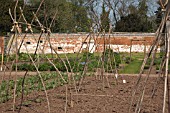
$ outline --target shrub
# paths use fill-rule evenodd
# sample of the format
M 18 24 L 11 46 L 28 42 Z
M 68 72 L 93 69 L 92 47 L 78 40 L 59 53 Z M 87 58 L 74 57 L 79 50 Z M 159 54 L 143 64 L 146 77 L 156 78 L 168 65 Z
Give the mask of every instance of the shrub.
M 110 61 L 113 67 L 114 66 L 116 62 L 116 66 L 120 66 L 119 65 L 121 62 L 120 54 L 116 52 L 112 52 L 114 51 L 111 49 L 107 49 L 105 52 L 105 62 L 107 62 L 110 56 L 110 60 L 112 61 Z M 115 58 L 115 59 L 114 60 L 114 58 Z
M 51 70 L 51 64 L 49 63 L 42 63 L 43 64 L 40 64 L 38 69 L 40 70 L 38 71 L 47 71 Z
M 98 65 L 98 63 L 96 59 L 93 59 L 93 60 L 89 62 L 88 67 L 88 71 L 96 71 L 94 70 Z
M 24 60 L 25 61 L 29 59 L 29 58 L 28 54 L 24 53 L 20 53 L 18 54 L 19 56 L 19 60 Z
M 28 70 L 31 71 L 35 71 L 36 70 L 34 66 L 35 65 L 24 63 L 22 64 L 18 64 L 17 66 L 17 70 L 24 71 Z M 12 69 L 15 70 L 16 69 L 16 65 L 13 65 Z
M 86 61 L 88 57 L 89 60 L 90 59 L 94 59 L 94 54 L 89 52 L 83 52 L 82 59 L 82 61 Z

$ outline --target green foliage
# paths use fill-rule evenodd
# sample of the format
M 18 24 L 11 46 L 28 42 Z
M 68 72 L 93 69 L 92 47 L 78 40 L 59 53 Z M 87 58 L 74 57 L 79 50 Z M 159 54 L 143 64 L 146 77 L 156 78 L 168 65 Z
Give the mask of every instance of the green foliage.
M 86 1 L 77 1 L 77 3 L 73 2 L 74 1 L 60 0 L 45 0 L 45 2 L 44 7 L 42 7 L 40 8 L 38 17 L 41 23 L 43 23 L 45 18 L 46 21 L 47 19 L 47 23 L 51 23 L 52 20 L 56 12 L 57 12 L 56 18 L 54 21 L 54 23 L 51 28 L 52 32 L 88 32 L 91 24 L 91 20 L 88 16 L 87 7 L 84 6 L 84 2 Z M 0 35 L 6 35 L 6 32 L 10 32 L 10 30 L 13 24 L 11 19 L 9 15 L 9 8 L 11 8 L 12 13 L 16 2 L 17 1 L 5 0 L 7 1 L 1 0 L 0 0 L 0 4 L 4 4 L 0 7 L 0 15 L 1 13 L 0 22 Z M 29 0 L 28 2 L 30 3 L 26 4 L 25 3 L 24 11 L 24 15 L 27 21 L 29 22 L 32 20 L 33 16 L 32 12 L 36 12 L 37 8 L 38 8 L 41 1 L 42 0 Z M 19 0 L 19 4 L 17 8 L 17 19 L 19 18 L 20 12 L 19 7 L 23 7 L 24 2 L 23 1 L 25 0 Z M 34 32 L 40 32 L 40 29 L 35 27 L 33 28 Z M 22 29 L 25 29 L 26 26 L 22 25 Z M 36 21 L 35 23 L 34 21 L 33 24 L 37 25 Z M 21 17 L 21 21 L 24 21 L 22 19 Z M 44 9 L 44 8 L 46 8 L 45 12 Z M 46 15 L 46 17 L 43 16 Z
M 26 61 L 30 59 L 28 54 L 26 53 L 21 53 L 17 54 L 19 55 L 19 60 L 21 61 L 23 61 L 21 60 Z
M 9 32 L 12 25 L 11 19 L 9 15 L 9 8 L 12 8 L 14 4 L 14 2 L 10 0 L 0 0 L 1 7 L 0 8 L 0 16 L 1 14 L 0 18 L 1 22 L 0 20 L 0 35 L 6 35 L 6 32 Z
M 56 12 L 56 14 L 57 14 L 52 26 L 51 27 L 51 31 L 54 32 L 70 33 L 75 32 L 89 32 L 91 25 L 95 22 L 92 22 L 92 17 L 93 19 L 94 15 L 92 15 L 90 11 L 94 10 L 93 7 L 94 3 L 99 3 L 98 1 L 94 2 L 93 4 L 87 5 L 87 0 L 45 0 L 43 5 L 42 6 L 39 11 L 38 17 L 40 21 L 40 22 L 48 27 L 47 23 L 51 23 L 52 20 Z M 129 10 L 130 13 L 125 15 L 119 18 L 121 19 L 117 22 L 117 15 L 120 15 L 114 12 L 114 17 L 116 21 L 115 30 L 115 31 L 126 32 L 153 32 L 155 29 L 155 23 L 154 14 L 152 17 L 148 17 L 147 12 L 148 14 L 148 5 L 146 0 L 140 0 L 138 6 L 135 6 L 132 4 L 129 5 L 128 9 L 123 4 L 117 9 L 115 5 L 115 9 L 119 11 L 115 11 L 121 13 L 121 11 L 120 10 Z M 0 21 L 0 35 L 5 35 L 8 31 L 9 33 L 13 23 L 9 15 L 9 9 L 10 7 L 13 15 L 13 11 L 16 1 L 17 0 L 9 0 L 3 1 L 5 0 L 0 0 L 0 4 L 4 4 L 0 7 L 0 15 L 1 13 Z M 21 13 L 20 12 L 19 7 L 24 5 L 24 14 L 25 17 L 28 22 L 32 21 L 33 16 L 32 12 L 36 12 L 37 8 L 38 8 L 41 1 L 42 0 L 27 0 L 28 4 L 24 4 L 24 0 L 19 0 L 19 4 L 17 10 L 17 21 Z M 108 4 L 103 3 L 102 10 L 100 17 L 101 27 L 100 25 L 101 30 L 105 30 L 107 32 L 109 31 L 110 23 L 111 22 L 109 16 L 111 12 L 109 11 L 108 10 Z M 162 16 L 161 12 L 161 8 L 158 8 L 158 10 L 156 13 L 156 25 L 159 25 Z M 33 26 L 33 31 L 36 32 L 40 32 L 40 28 L 34 27 Z M 22 24 L 23 33 L 26 26 Z M 38 26 L 38 22 L 33 22 L 33 24 Z M 24 21 L 21 17 L 20 21 Z
M 140 70 L 142 63 L 142 61 L 138 60 L 133 60 L 129 65 L 125 66 L 125 68 L 124 69 L 120 71 L 120 73 L 129 74 L 138 74 Z
M 43 64 L 40 64 L 38 69 L 40 70 L 38 71 L 47 71 L 51 70 L 52 67 L 50 63 L 42 63 Z
M 136 14 L 138 11 L 136 7 L 137 6 L 135 6 L 132 4 L 130 4 L 128 8 L 131 15 L 132 14 Z
M 48 24 L 49 23 L 50 23 L 54 16 L 56 12 L 58 12 L 57 13 L 56 17 L 54 21 L 55 21 L 51 28 L 52 32 L 62 32 L 66 33 L 75 32 L 88 32 L 90 27 L 91 21 L 88 16 L 87 9 L 88 8 L 84 6 L 84 1 L 76 1 L 58 0 L 45 0 L 45 6 L 43 6 L 47 9 L 45 14 L 47 15 L 46 19 Z M 39 12 L 42 13 L 39 17 L 40 21 L 42 22 L 44 21 L 44 17 L 43 12 L 44 14 L 44 10 L 42 7 Z M 31 1 L 31 3 L 35 8 L 36 6 L 37 8 L 41 1 L 39 0 L 36 1 L 32 0 Z
M 102 29 L 100 30 L 105 30 L 105 32 L 109 32 L 110 24 L 109 13 L 111 12 L 107 11 L 106 10 L 103 2 L 102 10 L 102 14 L 100 15 L 101 25 Z
M 120 54 L 116 52 L 112 52 L 114 51 L 111 49 L 106 49 L 105 54 L 105 61 L 106 63 L 109 59 L 110 57 L 110 61 L 112 64 L 113 66 L 116 62 L 116 64 L 118 67 L 121 62 Z
M 116 23 L 115 31 L 118 32 L 118 31 L 121 32 L 151 32 L 153 30 L 152 25 L 152 23 L 151 22 L 146 20 L 147 21 L 143 21 L 143 17 L 142 19 L 138 14 L 130 14 L 124 17 L 120 17 L 122 18 Z
M 98 63 L 96 59 L 94 59 L 90 61 L 88 65 L 88 72 L 92 72 L 96 71 L 95 68 L 98 67 Z
M 155 30 L 155 19 L 152 17 L 150 17 L 147 15 L 148 9 L 147 1 L 146 0 L 142 0 L 140 1 L 139 2 L 138 8 L 134 8 L 136 7 L 131 4 L 129 7 L 130 12 L 131 13 L 125 16 L 122 16 L 120 20 L 116 23 L 115 27 L 115 31 L 118 32 L 154 32 Z
M 17 66 L 17 70 L 24 71 L 28 70 L 31 71 L 35 71 L 36 70 L 34 66 L 34 65 L 26 63 L 22 63 L 24 64 L 18 64 Z M 15 70 L 16 69 L 16 65 L 13 65 L 12 69 Z
M 124 60 L 125 63 L 128 64 L 130 63 L 130 57 L 125 57 Z
M 58 58 L 53 61 L 54 64 L 59 71 L 63 72 L 67 72 L 67 68 L 70 73 L 72 68 L 73 73 L 74 72 L 82 72 L 84 70 L 85 66 L 87 67 L 87 71 L 91 72 L 95 71 L 95 68 L 99 68 L 101 65 L 100 63 L 98 67 L 98 62 L 100 58 L 97 54 L 96 57 L 94 53 L 84 52 L 77 58 L 77 56 L 69 55 L 73 57 L 68 58 L 69 62 L 64 58 L 62 58 L 63 60 L 58 59 Z M 112 68 L 115 68 L 115 62 L 118 67 L 121 62 L 120 58 L 120 54 L 116 53 L 115 53 L 111 50 L 106 50 L 105 55 L 105 67 L 107 67 L 108 63 L 111 62 Z M 55 67 L 51 64 L 47 62 L 43 61 L 45 62 L 41 62 L 38 64 L 36 64 L 38 68 L 39 71 L 56 71 Z M 30 62 L 25 62 L 27 63 L 19 63 L 17 66 L 17 69 L 21 71 L 25 71 L 27 70 L 32 71 L 36 71 L 35 67 L 34 65 L 29 63 Z M 28 55 L 26 54 L 23 53 L 19 54 L 19 59 L 28 61 L 27 60 L 28 58 L 27 59 Z M 16 65 L 13 65 L 13 70 L 15 70 L 16 66 Z M 64 60 L 65 64 L 65 66 L 63 62 Z M 114 58 L 115 56 L 115 60 Z M 70 62 L 70 66 L 69 64 Z
M 15 1 L 13 0 L 0 0 L 0 4 L 2 4 L 4 5 L 1 5 L 0 10 L 0 16 L 1 14 L 0 18 L 1 22 L 0 20 L 0 35 L 6 35 L 7 32 L 10 32 L 10 30 L 12 27 L 13 23 L 10 17 L 9 12 L 9 7 L 11 10 L 12 15 L 13 13 L 13 11 L 15 6 L 16 0 Z M 24 11 L 26 14 L 25 13 L 25 18 L 30 20 L 32 16 L 32 11 L 36 10 L 35 9 L 33 10 L 29 5 L 25 5 Z M 20 12 L 19 7 L 23 7 L 24 1 L 25 0 L 19 0 L 18 6 L 16 11 L 17 21 L 20 15 Z
M 158 7 L 157 11 L 155 12 L 156 18 L 156 22 L 158 28 L 160 24 L 162 19 L 162 13 L 161 9 L 163 8 L 159 7 Z
M 82 57 L 79 64 L 77 66 L 77 73 L 79 71 L 83 71 L 84 68 L 87 64 L 87 69 L 89 72 L 94 71 L 94 70 L 97 66 L 98 62 L 98 57 L 97 59 L 94 55 L 94 53 L 84 52 L 82 53 Z
M 85 61 L 89 59 L 93 59 L 94 58 L 94 54 L 89 52 L 83 52 L 82 55 L 82 61 Z
M 139 2 L 138 9 L 138 13 L 140 17 L 144 20 L 148 18 L 147 17 L 148 7 L 146 2 L 148 2 L 146 0 L 142 0 Z
M 16 82 L 17 84 L 16 89 L 17 87 L 16 91 L 16 95 L 19 96 L 21 95 L 22 91 L 22 85 L 23 79 L 24 81 L 24 94 L 26 94 L 26 95 L 34 91 L 39 91 L 44 90 L 43 86 L 39 77 L 37 76 L 31 76 L 26 78 L 25 79 L 25 80 L 22 78 L 18 78 L 17 82 Z M 5 102 L 12 98 L 13 98 L 13 91 L 15 83 L 15 82 L 16 81 L 12 80 L 7 81 L 9 80 L 5 81 L 1 81 L 3 82 L 0 84 L 0 103 L 3 102 Z M 48 90 L 49 89 L 54 88 L 58 86 L 58 84 L 63 84 L 63 83 L 62 79 L 61 82 L 57 81 L 58 80 L 54 78 L 56 78 L 59 76 L 55 73 L 51 73 L 49 74 L 42 74 L 43 81 L 44 81 L 46 85 L 46 89 Z M 64 77 L 66 80 L 67 82 L 67 77 Z
M 131 63 L 130 61 L 130 57 L 128 57 L 129 55 L 129 53 L 122 53 L 123 55 L 121 56 L 126 56 L 121 60 L 125 61 L 122 63 L 127 63 L 125 62 L 127 57 L 127 61 L 128 63 L 124 65 L 123 69 L 119 70 L 119 73 L 128 74 L 138 74 L 140 70 L 141 66 L 143 62 L 143 60 L 144 54 L 142 53 L 131 53 Z

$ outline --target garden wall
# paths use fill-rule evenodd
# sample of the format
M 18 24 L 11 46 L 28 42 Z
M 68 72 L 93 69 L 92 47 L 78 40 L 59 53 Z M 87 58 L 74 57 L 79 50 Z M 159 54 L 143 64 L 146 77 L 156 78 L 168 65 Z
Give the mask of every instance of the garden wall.
M 37 52 L 42 53 L 42 51 L 40 50 L 44 50 L 44 53 L 50 53 L 55 51 L 59 53 L 73 53 L 78 52 L 84 50 L 91 52 L 102 52 L 104 49 L 104 44 L 105 46 L 105 47 L 113 49 L 116 52 L 130 52 L 130 46 L 132 52 L 144 52 L 145 48 L 147 51 L 155 38 L 155 33 L 124 33 L 104 34 L 106 35 L 99 34 L 101 35 L 96 34 L 92 34 L 92 35 L 80 33 L 78 34 L 59 34 L 55 33 L 57 34 L 51 34 L 50 39 L 51 40 L 47 41 L 45 41 L 47 37 L 45 33 L 41 38 L 39 42 L 41 49 Z M 35 35 L 28 34 L 25 39 L 21 47 L 20 52 L 27 52 L 26 48 L 26 46 L 29 52 L 30 53 L 34 53 L 35 50 L 38 42 L 39 34 L 33 34 Z M 21 44 L 24 34 L 17 38 L 18 44 L 18 45 Z M 53 48 L 53 50 L 50 49 L 50 46 L 49 41 L 50 41 L 51 44 Z M 11 46 L 15 47 L 16 46 L 15 43 Z M 14 49 L 13 52 L 15 51 Z M 82 46 L 82 50 L 81 48 Z

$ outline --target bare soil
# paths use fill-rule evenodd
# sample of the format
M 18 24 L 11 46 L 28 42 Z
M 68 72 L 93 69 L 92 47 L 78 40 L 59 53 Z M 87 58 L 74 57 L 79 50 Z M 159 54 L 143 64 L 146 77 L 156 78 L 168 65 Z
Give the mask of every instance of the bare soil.
M 70 97 L 70 92 L 68 90 L 67 102 L 68 100 L 67 107 L 67 113 L 128 113 L 128 110 L 130 106 L 132 92 L 134 88 L 134 86 L 138 78 L 137 76 L 129 75 L 124 75 L 123 78 L 119 76 L 117 83 L 119 84 L 116 84 L 115 79 L 113 76 L 109 76 L 109 80 L 110 88 L 109 88 L 107 83 L 106 80 L 96 79 L 95 76 L 90 76 L 85 78 L 78 93 L 75 92 L 74 87 L 71 87 L 72 95 L 72 100 Z M 146 77 L 142 77 L 140 85 L 134 98 L 134 103 L 132 104 L 132 108 L 131 113 L 135 113 L 135 108 L 137 104 L 138 98 L 141 94 L 142 89 L 142 85 L 146 84 L 146 89 L 142 106 L 141 111 L 141 113 L 159 113 L 162 111 L 163 91 L 164 82 L 163 78 L 158 79 L 159 83 L 157 86 L 157 89 L 155 94 L 153 98 L 150 97 L 152 93 L 154 85 L 157 79 L 157 75 L 154 75 L 149 78 L 147 83 L 143 83 Z M 42 90 L 42 92 L 34 92 L 28 95 L 24 95 L 24 100 L 22 104 L 20 113 L 46 113 L 48 112 L 47 103 L 45 96 L 45 94 Z M 50 103 L 51 113 L 64 113 L 66 100 L 66 88 L 65 86 L 61 86 L 51 90 L 48 90 L 48 94 Z M 12 110 L 13 100 L 8 101 L 8 102 L 0 104 L 0 109 L 1 113 L 10 113 L 14 112 Z M 18 112 L 18 110 L 21 104 L 20 103 L 21 99 L 19 96 L 16 101 L 16 107 L 15 112 Z M 125 79 L 127 83 L 122 83 L 123 79 Z

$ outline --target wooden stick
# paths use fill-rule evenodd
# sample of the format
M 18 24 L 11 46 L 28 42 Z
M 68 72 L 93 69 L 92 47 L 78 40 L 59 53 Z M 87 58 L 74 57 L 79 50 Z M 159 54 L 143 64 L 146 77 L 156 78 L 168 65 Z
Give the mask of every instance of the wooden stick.
M 20 106 L 18 112 L 19 113 L 20 113 L 23 101 L 24 97 L 24 89 L 25 79 L 28 72 L 27 70 L 26 72 L 23 79 L 22 84 L 21 91 L 22 89 L 21 97 L 21 101 Z
M 41 75 L 41 74 L 38 69 L 31 55 L 29 54 L 27 46 L 25 44 L 25 46 L 27 53 L 28 54 L 31 61 L 36 69 L 37 72 L 43 86 L 46 97 L 47 102 L 48 110 L 49 113 L 51 112 L 50 109 L 50 104 L 47 91 L 45 85 L 45 84 Z
M 169 16 L 169 11 L 165 13 L 162 20 L 160 25 L 157 31 L 157 33 L 156 40 L 152 43 L 154 44 L 150 47 L 149 51 L 146 55 L 144 59 L 143 63 L 141 67 L 138 79 L 135 86 L 134 87 L 134 91 L 132 91 L 132 98 L 130 102 L 129 112 L 127 113 L 131 113 L 131 109 L 134 99 L 135 93 L 136 95 L 137 90 L 139 87 L 139 85 L 141 78 L 144 68 L 145 65 L 148 59 L 152 53 L 154 48 L 155 48 L 155 45 L 159 43 L 157 42 L 162 39 L 161 34 L 163 31 L 165 23 L 167 19 L 168 14 Z
M 65 85 L 66 91 L 66 95 L 65 93 L 66 99 L 64 110 L 65 108 L 65 113 L 67 113 L 68 100 L 68 87 L 69 86 Z
M 168 75 L 168 70 L 169 60 L 170 46 L 170 21 L 167 21 L 167 25 L 166 23 L 167 27 L 167 45 L 166 49 L 167 47 L 166 60 L 166 64 L 165 77 L 164 91 L 164 96 L 163 107 L 163 111 L 161 112 L 165 113 L 166 103 L 167 92 L 168 88 L 167 90 Z
M 3 71 L 3 67 L 4 57 L 4 49 L 3 48 L 5 47 L 1 47 L 1 54 L 2 52 L 1 61 L 1 67 L 0 71 Z

